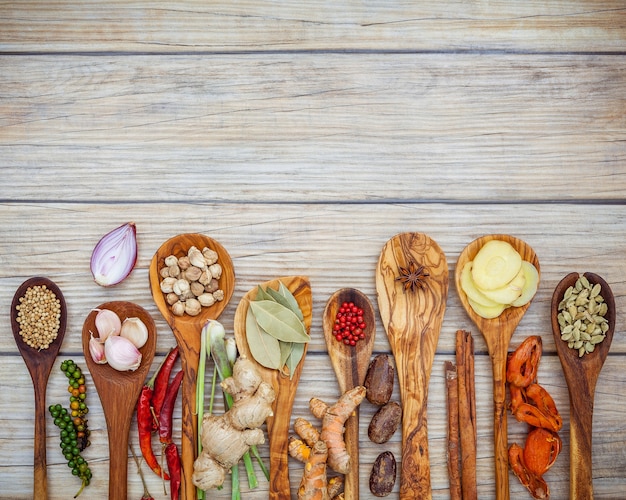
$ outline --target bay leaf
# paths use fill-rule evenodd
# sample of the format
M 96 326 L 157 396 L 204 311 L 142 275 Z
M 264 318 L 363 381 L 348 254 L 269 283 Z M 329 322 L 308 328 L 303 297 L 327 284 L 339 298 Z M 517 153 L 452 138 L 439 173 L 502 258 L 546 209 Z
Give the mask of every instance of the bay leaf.
M 263 289 L 261 285 L 257 285 L 257 292 L 255 300 L 257 301 L 262 300 L 274 300 L 272 296 L 267 291 Z
M 267 368 L 274 369 L 280 369 L 283 365 L 281 362 L 281 350 L 279 342 L 276 338 L 269 334 L 260 327 L 253 312 L 251 306 L 246 314 L 246 337 L 251 354 L 258 363 Z
M 291 354 L 294 345 L 301 345 L 303 344 L 298 344 L 291 342 L 285 342 L 279 341 L 280 349 L 281 354 L 280 361 L 281 368 L 286 365 L 288 359 Z
M 250 306 L 259 327 L 277 339 L 286 342 L 308 342 L 310 338 L 306 331 L 304 324 L 293 311 L 279 303 L 267 300 L 251 301 Z
M 288 367 L 290 379 L 292 379 L 295 371 L 298 365 L 302 359 L 304 354 L 306 344 L 302 343 L 294 343 L 289 356 L 285 364 Z
M 288 306 L 299 318 L 302 322 L 304 319 L 303 313 L 297 300 L 290 290 L 279 280 L 279 286 L 278 293 L 285 298 L 286 302 L 289 304 Z

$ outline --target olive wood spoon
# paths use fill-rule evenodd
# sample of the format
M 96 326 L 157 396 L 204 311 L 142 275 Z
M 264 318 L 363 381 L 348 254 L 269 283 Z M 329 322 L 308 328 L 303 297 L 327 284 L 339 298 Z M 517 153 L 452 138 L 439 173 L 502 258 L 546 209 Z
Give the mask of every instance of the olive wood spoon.
M 523 259 L 533 264 L 540 274 L 539 262 L 533 249 L 523 241 L 509 235 L 493 234 L 478 238 L 469 244 L 461 253 L 456 264 L 455 275 L 455 283 L 460 300 L 469 317 L 475 324 L 483 336 L 492 362 L 493 378 L 494 424 L 494 447 L 496 486 L 496 499 L 501 500 L 509 500 L 508 444 L 506 407 L 506 365 L 510 341 L 515 330 L 529 306 L 530 302 L 523 306 L 506 308 L 498 317 L 491 319 L 486 319 L 478 315 L 472 308 L 461 286 L 461 276 L 463 268 L 467 262 L 472 261 L 482 246 L 490 240 L 501 240 L 509 243 L 516 249 Z
M 11 304 L 11 325 L 17 346 L 30 374 L 33 383 L 35 400 L 34 458 L 34 477 L 33 498 L 47 499 L 47 469 L 46 446 L 46 392 L 48 380 L 50 374 L 64 337 L 67 323 L 67 313 L 66 304 L 62 292 L 55 283 L 45 277 L 34 277 L 25 281 L 16 291 Z M 51 343 L 47 349 L 38 350 L 26 344 L 20 335 L 20 326 L 17 320 L 17 312 L 16 307 L 19 303 L 19 299 L 24 295 L 29 287 L 44 285 L 55 294 L 60 303 L 60 324 L 56 339 Z
M 371 356 L 376 332 L 374 310 L 370 301 L 362 292 L 353 288 L 344 288 L 337 291 L 328 299 L 323 315 L 323 327 L 325 340 L 329 356 L 342 394 L 351 389 L 364 384 L 365 379 Z M 363 311 L 363 320 L 366 325 L 364 330 L 365 338 L 357 342 L 355 346 L 346 345 L 336 339 L 333 330 L 337 313 L 343 302 L 352 302 Z M 359 411 L 358 406 L 353 415 L 346 421 L 344 439 L 351 462 L 351 468 L 345 476 L 344 492 L 347 499 L 359 499 Z
M 234 268 L 229 254 L 220 243 L 205 235 L 194 233 L 186 233 L 171 238 L 162 244 L 152 258 L 149 271 L 149 278 L 152 297 L 160 312 L 171 328 L 179 348 L 181 366 L 184 372 L 182 387 L 182 415 L 181 460 L 182 467 L 181 482 L 181 500 L 196 500 L 196 489 L 191 480 L 193 472 L 193 464 L 197 455 L 197 435 L 198 431 L 196 401 L 196 385 L 201 343 L 201 330 L 209 319 L 216 320 L 226 307 L 234 291 L 235 277 Z M 198 316 L 178 316 L 174 315 L 160 288 L 161 277 L 159 271 L 165 266 L 164 259 L 172 254 L 179 258 L 187 254 L 192 245 L 202 251 L 205 246 L 218 253 L 218 262 L 222 268 L 222 274 L 219 280 L 219 286 L 224 292 L 224 300 L 215 302 L 211 307 L 203 307 Z
M 395 359 L 403 410 L 402 425 L 402 447 L 400 499 L 413 498 L 428 499 L 432 497 L 428 448 L 427 421 L 427 404 L 429 381 L 446 305 L 448 290 L 448 268 L 445 255 L 437 243 L 425 234 L 409 232 L 396 235 L 385 244 L 379 258 L 376 276 L 376 285 L 380 315 Z M 421 288 L 405 289 L 405 284 L 397 279 L 401 274 L 400 268 L 410 270 L 412 264 L 423 267 L 428 276 L 421 278 Z
M 273 415 L 266 420 L 269 444 L 270 460 L 270 475 L 269 498 L 275 500 L 282 500 L 291 498 L 288 464 L 288 443 L 291 415 L 299 380 L 305 360 L 308 345 L 305 345 L 304 353 L 291 378 L 277 370 L 266 368 L 256 362 L 251 354 L 246 337 L 246 318 L 250 301 L 256 297 L 258 287 L 255 287 L 244 296 L 237 307 L 234 320 L 234 331 L 238 352 L 253 361 L 262 379 L 273 386 L 276 396 L 272 405 Z M 307 332 L 310 331 L 312 316 L 312 299 L 309 279 L 302 276 L 292 276 L 271 280 L 260 285 L 264 288 L 270 287 L 277 290 L 281 281 L 289 289 L 296 299 L 303 314 L 304 322 Z
M 609 327 L 604 340 L 595 346 L 594 351 L 579 357 L 578 350 L 569 348 L 566 342 L 561 340 L 560 327 L 558 321 L 558 306 L 568 288 L 574 285 L 579 277 L 579 273 L 569 273 L 555 288 L 551 303 L 551 321 L 555 344 L 568 387 L 570 402 L 570 500 L 593 499 L 592 450 L 592 431 L 594 398 L 596 384 L 611 345 L 615 327 L 615 302 L 613 293 L 606 281 L 596 274 L 587 272 L 583 275 L 593 284 L 601 284 L 601 294 L 608 307 L 606 317 Z
M 106 421 L 109 447 L 109 500 L 117 500 L 127 497 L 128 441 L 131 421 L 139 395 L 153 360 L 156 348 L 156 326 L 150 314 L 140 306 L 127 301 L 112 301 L 100 305 L 89 313 L 83 325 L 82 342 L 84 357 L 101 402 Z M 89 344 L 91 336 L 98 337 L 95 321 L 97 314 L 100 309 L 109 309 L 116 313 L 122 322 L 127 318 L 138 317 L 148 328 L 148 339 L 145 345 L 138 350 L 142 353 L 141 365 L 134 371 L 119 371 L 106 364 L 99 364 L 94 361 L 90 353 Z

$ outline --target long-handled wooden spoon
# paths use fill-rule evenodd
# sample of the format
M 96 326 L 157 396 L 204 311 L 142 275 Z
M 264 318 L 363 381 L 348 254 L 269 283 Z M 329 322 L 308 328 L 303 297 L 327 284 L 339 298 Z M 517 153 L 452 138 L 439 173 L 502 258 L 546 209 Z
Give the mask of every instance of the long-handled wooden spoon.
M 601 284 L 601 294 L 608 307 L 606 317 L 609 327 L 604 340 L 595 346 L 594 351 L 579 357 L 577 349 L 570 349 L 565 341 L 561 340 L 560 327 L 558 321 L 558 307 L 567 289 L 575 284 L 579 277 L 579 273 L 570 273 L 556 286 L 551 303 L 551 320 L 554 339 L 568 387 L 570 400 L 570 500 L 593 499 L 592 450 L 592 437 L 593 409 L 596 384 L 611 345 L 615 327 L 615 302 L 613 293 L 606 281 L 594 273 L 584 273 L 590 284 Z
M 89 313 L 84 323 L 82 333 L 82 342 L 84 357 L 100 399 L 105 417 L 107 428 L 110 460 L 109 465 L 109 500 L 116 500 L 127 498 L 127 481 L 128 445 L 130 425 L 138 397 L 152 363 L 156 348 L 156 327 L 150 314 L 140 306 L 130 302 L 120 301 L 112 301 L 100 305 Z M 148 340 L 140 350 L 142 357 L 138 370 L 123 372 L 116 370 L 107 364 L 96 364 L 90 353 L 89 342 L 92 335 L 98 337 L 95 325 L 95 319 L 99 309 L 109 309 L 117 314 L 122 322 L 127 318 L 137 317 L 148 327 Z
M 323 315 L 323 329 L 328 352 L 342 394 L 355 387 L 363 385 L 367 373 L 375 338 L 375 317 L 373 307 L 367 296 L 358 290 L 351 288 L 344 288 L 335 292 L 328 300 Z M 352 303 L 363 310 L 363 320 L 366 325 L 364 332 L 365 338 L 357 342 L 355 346 L 346 345 L 336 339 L 333 330 L 338 310 L 344 302 Z M 346 421 L 344 438 L 348 453 L 351 458 L 351 469 L 345 476 L 344 492 L 346 499 L 359 499 L 359 412 L 357 407 L 355 414 Z
M 270 475 L 269 498 L 273 500 L 282 500 L 291 498 L 288 464 L 288 443 L 291 414 L 299 380 L 306 355 L 307 345 L 300 362 L 291 377 L 276 370 L 269 369 L 255 362 L 256 367 L 264 381 L 272 385 L 276 393 L 276 398 L 272 406 L 273 416 L 267 419 L 267 426 L 270 456 Z M 312 299 L 309 279 L 301 276 L 292 276 L 280 278 L 261 284 L 263 289 L 270 287 L 277 290 L 280 282 L 289 289 L 296 299 L 303 314 L 306 331 L 310 331 L 312 316 Z M 234 332 L 239 353 L 246 356 L 254 362 L 246 339 L 246 318 L 250 301 L 256 297 L 257 291 L 256 286 L 242 298 L 236 310 L 234 324 Z
M 446 305 L 448 290 L 448 267 L 444 253 L 435 241 L 423 233 L 401 233 L 390 239 L 383 248 L 379 258 L 376 276 L 376 285 L 380 314 L 395 359 L 403 409 L 402 426 L 402 452 L 400 498 L 432 498 L 428 447 L 427 424 L 427 401 L 429 381 Z
M 202 234 L 190 233 L 176 236 L 163 243 L 152 258 L 149 273 L 150 286 L 153 298 L 160 312 L 171 328 L 178 345 L 182 368 L 184 372 L 182 392 L 182 421 L 181 454 L 182 469 L 181 500 L 196 500 L 196 489 L 191 480 L 193 472 L 193 463 L 197 455 L 197 426 L 195 397 L 197 374 L 200 354 L 202 326 L 210 319 L 217 319 L 226 307 L 234 291 L 235 275 L 232 261 L 229 254 L 221 244 L 209 237 Z M 224 299 L 209 307 L 203 307 L 198 316 L 178 316 L 174 315 L 160 288 L 161 277 L 159 271 L 165 266 L 164 262 L 166 257 L 173 255 L 179 258 L 186 255 L 191 245 L 202 251 L 205 246 L 218 253 L 218 262 L 222 268 L 222 274 L 219 280 L 219 286 L 224 292 Z
M 49 279 L 42 277 L 34 277 L 24 282 L 16 291 L 12 301 L 10 314 L 12 330 L 18 348 L 30 374 L 34 386 L 35 406 L 34 453 L 34 491 L 33 498 L 47 500 L 47 469 L 46 446 L 46 392 L 48 380 L 50 373 L 64 338 L 67 321 L 67 311 L 64 298 L 58 286 Z M 20 335 L 20 325 L 17 321 L 17 312 L 16 307 L 28 288 L 34 286 L 45 286 L 55 294 L 60 303 L 61 311 L 59 330 L 56 338 L 47 349 L 39 350 L 27 345 Z
M 455 275 L 455 281 L 458 294 L 462 304 L 471 320 L 475 323 L 485 340 L 492 361 L 493 377 L 494 425 L 494 446 L 496 481 L 496 499 L 501 500 L 509 500 L 508 443 L 506 409 L 506 365 L 509 343 L 516 328 L 531 303 L 518 307 L 510 307 L 504 310 L 498 317 L 491 319 L 486 319 L 478 315 L 472 308 L 461 286 L 461 275 L 463 268 L 467 262 L 472 261 L 482 246 L 489 241 L 495 239 L 508 242 L 517 250 L 523 259 L 533 264 L 540 273 L 539 263 L 536 254 L 530 246 L 521 240 L 508 235 L 493 234 L 480 237 L 469 244 L 461 253 L 456 264 Z

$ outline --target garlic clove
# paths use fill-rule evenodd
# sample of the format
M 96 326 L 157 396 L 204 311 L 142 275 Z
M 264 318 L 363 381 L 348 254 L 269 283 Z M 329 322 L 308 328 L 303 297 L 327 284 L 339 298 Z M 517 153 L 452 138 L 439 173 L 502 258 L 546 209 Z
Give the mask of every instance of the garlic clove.
M 111 367 L 119 371 L 135 371 L 141 364 L 142 355 L 132 342 L 125 337 L 117 336 L 109 336 L 104 344 L 105 356 L 108 363 Z
M 94 362 L 98 364 L 106 364 L 107 362 L 105 355 L 105 351 L 103 343 L 98 339 L 94 337 L 92 332 L 90 332 L 89 351 L 91 355 Z
M 100 309 L 95 318 L 95 324 L 99 337 L 99 342 L 104 343 L 109 336 L 114 335 L 119 335 L 121 328 L 121 321 L 118 315 L 114 311 L 107 309 Z
M 90 268 L 95 282 L 102 286 L 111 286 L 119 283 L 127 277 L 135 266 L 137 258 L 137 249 L 136 228 L 134 222 L 129 222 L 111 231 L 102 237 L 93 250 L 90 263 Z
M 134 317 L 130 317 L 125 319 L 121 327 L 120 336 L 128 339 L 139 349 L 144 346 L 148 339 L 148 329 L 144 322 L 140 318 Z

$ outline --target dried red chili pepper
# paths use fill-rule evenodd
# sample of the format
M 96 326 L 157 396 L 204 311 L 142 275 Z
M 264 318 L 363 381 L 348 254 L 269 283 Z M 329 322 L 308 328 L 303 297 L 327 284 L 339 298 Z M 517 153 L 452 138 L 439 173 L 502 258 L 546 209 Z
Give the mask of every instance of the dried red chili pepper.
M 153 389 L 152 385 L 153 381 L 152 379 L 142 388 L 137 405 L 137 420 L 140 449 L 146 463 L 158 476 L 168 480 L 169 476 L 161 468 L 153 451 L 151 442 L 154 418 L 151 409 L 150 405 L 153 393 Z
M 170 375 L 172 371 L 179 354 L 178 345 L 170 350 L 156 374 L 156 377 L 154 381 L 154 391 L 152 399 L 152 406 L 154 411 L 155 417 L 153 430 L 156 431 L 158 426 L 157 424 L 163 403 L 169 383 Z
M 175 376 L 167 389 L 159 417 L 159 435 L 161 443 L 166 444 L 166 445 L 171 443 L 172 429 L 172 416 L 175 403 L 182 381 L 184 373 L 181 369 Z
M 181 462 L 179 453 L 176 444 L 171 442 L 166 446 L 165 451 L 166 459 L 171 479 L 170 483 L 171 497 L 172 500 L 179 500 L 179 493 L 181 482 Z

